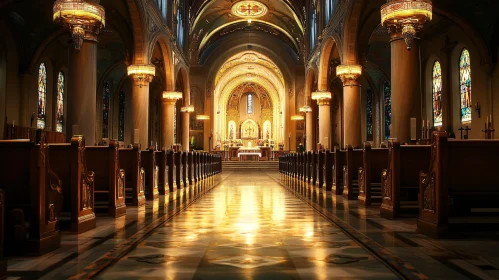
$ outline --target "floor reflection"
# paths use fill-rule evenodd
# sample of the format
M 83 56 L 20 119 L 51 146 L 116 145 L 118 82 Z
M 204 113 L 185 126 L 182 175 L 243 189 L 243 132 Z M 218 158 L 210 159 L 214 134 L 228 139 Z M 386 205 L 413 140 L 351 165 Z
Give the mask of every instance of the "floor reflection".
M 294 279 L 330 279 L 334 278 L 369 279 L 389 279 L 398 278 L 385 265 L 346 235 L 341 230 L 318 214 L 307 205 L 279 185 L 268 176 L 260 173 L 234 173 L 202 198 L 161 227 L 156 229 L 132 251 L 102 273 L 98 278 L 105 279 L 137 278 L 188 279 L 253 279 L 257 278 Z

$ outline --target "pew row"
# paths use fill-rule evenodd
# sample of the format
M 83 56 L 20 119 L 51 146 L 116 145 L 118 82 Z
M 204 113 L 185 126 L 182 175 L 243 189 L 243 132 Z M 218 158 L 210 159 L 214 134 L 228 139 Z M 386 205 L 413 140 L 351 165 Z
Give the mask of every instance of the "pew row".
M 431 145 L 401 145 L 397 139 L 389 142 L 388 146 L 389 150 L 388 155 L 388 167 L 382 171 L 382 202 L 380 210 L 381 216 L 390 219 L 403 216 L 411 216 L 416 217 L 418 213 L 419 172 L 427 169 L 430 163 Z
M 381 204 L 381 175 L 383 170 L 387 168 L 388 162 L 388 149 L 384 148 L 373 148 L 369 142 L 364 143 L 363 156 L 363 167 L 359 168 L 358 179 L 359 177 L 359 192 L 358 201 L 360 205 L 369 206 L 375 203 Z
M 497 173 L 497 166 L 499 166 L 499 140 L 458 140 L 448 139 L 445 132 L 434 132 L 432 137 L 431 156 L 431 164 L 419 176 L 419 217 L 417 223 L 418 231 L 430 236 L 437 238 L 445 237 L 455 231 L 471 231 L 485 229 L 492 229 L 497 230 L 499 224 L 497 217 L 499 205 L 499 177 Z
M 359 174 L 358 170 L 363 167 L 363 150 L 355 149 L 350 145 L 347 146 L 345 165 L 343 167 L 343 183 L 344 181 L 343 197 L 349 200 L 357 200 L 359 195 Z
M 0 140 L 0 154 L 3 159 L 0 168 L 0 186 L 4 191 L 5 202 L 2 206 L 5 213 L 5 229 L 2 233 L 5 237 L 6 252 L 13 255 L 23 253 L 30 255 L 41 255 L 60 247 L 61 236 L 57 227 L 57 223 L 62 205 L 63 193 L 61 180 L 50 168 L 48 158 L 48 149 L 43 134 L 39 145 L 27 140 Z
M 140 206 L 144 205 L 146 201 L 145 196 L 145 170 L 141 166 L 141 159 L 140 146 L 135 144 L 133 148 L 123 148 L 119 149 L 119 167 L 125 171 L 125 201 L 127 205 L 134 206 Z
M 144 193 L 147 200 L 155 200 L 159 198 L 158 181 L 159 177 L 159 167 L 156 162 L 156 157 L 155 155 L 156 151 L 150 150 L 142 150 L 141 153 L 141 166 L 144 170 L 145 174 L 145 186 Z
M 97 213 L 102 212 L 114 217 L 119 217 L 126 214 L 125 195 L 125 170 L 119 168 L 119 144 L 117 141 L 111 140 L 108 146 L 90 146 L 86 147 L 86 158 L 89 169 L 94 172 L 95 176 L 94 185 L 94 202 L 95 200 L 94 211 Z

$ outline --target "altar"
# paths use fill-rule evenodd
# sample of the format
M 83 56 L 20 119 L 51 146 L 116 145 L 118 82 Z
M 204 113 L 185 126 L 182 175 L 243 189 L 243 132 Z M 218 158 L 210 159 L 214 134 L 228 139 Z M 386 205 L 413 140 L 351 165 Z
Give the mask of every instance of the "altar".
M 238 150 L 238 157 L 240 161 L 259 161 L 262 155 L 259 147 L 240 147 Z

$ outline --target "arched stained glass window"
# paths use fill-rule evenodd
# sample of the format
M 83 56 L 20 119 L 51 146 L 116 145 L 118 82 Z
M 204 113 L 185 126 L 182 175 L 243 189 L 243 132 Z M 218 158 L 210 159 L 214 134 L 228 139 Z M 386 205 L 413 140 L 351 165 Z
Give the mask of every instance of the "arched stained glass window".
M 435 127 L 442 126 L 442 75 L 441 66 L 439 62 L 440 61 L 436 61 L 433 66 L 432 81 L 432 89 L 433 111 L 433 123 Z
M 65 81 L 65 77 L 63 72 L 61 70 L 58 75 L 57 89 L 57 93 L 56 114 L 56 131 L 59 132 L 63 132 L 64 107 L 64 97 Z
M 326 25 L 327 25 L 335 9 L 338 0 L 325 0 L 325 13 Z
M 252 95 L 251 93 L 247 95 L 247 114 L 253 114 L 253 100 Z
M 384 122 L 385 134 L 384 136 L 385 140 L 390 138 L 391 132 L 391 112 L 392 114 L 391 105 L 391 84 L 389 81 L 385 81 L 383 85 L 384 115 Z
M 472 112 L 471 87 L 471 72 L 470 55 L 468 49 L 463 49 L 461 54 L 459 63 L 460 83 L 460 93 L 461 107 L 460 105 L 461 113 L 461 122 L 463 123 L 467 122 L 471 122 L 472 118 L 471 112 Z
M 366 125 L 367 137 L 367 141 L 373 141 L 373 93 L 371 89 L 368 89 L 366 93 Z
M 310 52 L 312 52 L 315 47 L 316 43 L 317 35 L 317 12 L 315 8 L 314 8 L 312 12 L 311 18 L 310 21 Z
M 40 129 L 45 129 L 46 123 L 46 104 L 47 82 L 47 74 L 46 67 L 44 63 L 41 63 L 39 67 L 38 84 L 38 105 L 37 124 L 37 128 Z
M 180 47 L 183 47 L 184 43 L 184 22 L 183 9 L 183 5 L 181 1 L 178 1 L 177 14 L 177 37 L 178 43 Z
M 102 138 L 109 138 L 109 119 L 110 99 L 110 84 L 107 80 L 104 84 L 103 93 L 103 104 L 102 111 L 103 115 L 102 120 Z
M 119 114 L 118 133 L 118 141 L 124 141 L 125 120 L 125 93 L 124 91 L 120 91 L 119 96 Z

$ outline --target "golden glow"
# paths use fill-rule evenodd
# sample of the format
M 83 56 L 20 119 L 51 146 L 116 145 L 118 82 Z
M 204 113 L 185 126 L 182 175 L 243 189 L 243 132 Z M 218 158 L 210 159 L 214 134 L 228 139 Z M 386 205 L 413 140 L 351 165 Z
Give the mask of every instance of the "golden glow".
M 432 5 L 431 1 L 397 0 L 384 4 L 381 8 L 381 13 L 382 19 L 381 21 L 383 25 L 390 22 L 395 23 L 402 21 L 406 19 L 414 19 L 418 21 L 424 21 L 422 22 L 417 22 L 422 25 L 424 22 L 432 20 Z
M 234 4 L 231 9 L 232 14 L 239 17 L 252 19 L 261 17 L 267 14 L 268 10 L 267 6 L 257 1 L 254 1 L 250 0 L 248 1 L 241 1 Z
M 304 120 L 304 116 L 300 115 L 293 115 L 292 117 L 291 115 L 291 120 L 294 121 L 299 121 Z
M 338 65 L 336 69 L 336 73 L 338 77 L 340 77 L 343 82 L 344 83 L 345 83 L 350 80 L 356 80 L 362 73 L 362 66 L 358 65 Z
M 193 105 L 187 105 L 189 106 L 185 106 L 181 108 L 181 112 L 191 113 L 195 111 L 193 110 L 195 110 Z
M 105 25 L 105 11 L 103 7 L 94 3 L 74 0 L 73 1 L 69 0 L 64 1 L 59 0 L 54 3 L 53 8 L 53 19 L 54 21 L 59 19 L 66 22 L 71 21 L 78 21 L 81 25 L 90 24 L 99 24 Z
M 224 28 L 231 25 L 243 22 L 247 22 L 247 19 L 241 19 L 233 21 L 221 25 L 214 29 L 204 37 L 200 44 L 198 48 L 198 50 L 200 50 L 206 45 L 210 38 Z M 285 35 L 292 41 L 295 47 L 295 48 L 300 49 L 299 48 L 296 43 L 295 40 L 291 34 L 279 26 L 270 22 L 258 19 L 252 19 L 252 21 L 264 24 L 269 25 Z
M 309 113 L 312 112 L 312 108 L 310 106 L 306 105 L 302 107 L 299 109 L 299 112 L 305 113 Z
M 323 91 L 319 91 L 321 92 L 313 92 L 311 96 L 311 99 L 314 100 L 328 100 L 332 98 L 332 96 L 331 92 Z
M 155 67 L 154 65 L 136 64 L 134 65 L 132 65 L 127 68 L 127 72 L 129 76 L 134 75 L 146 75 L 155 76 Z
M 162 98 L 168 100 L 177 100 L 182 99 L 182 93 L 180 92 L 168 91 L 164 91 L 162 95 Z
M 211 118 L 207 115 L 197 115 L 196 118 L 198 120 L 208 120 Z

